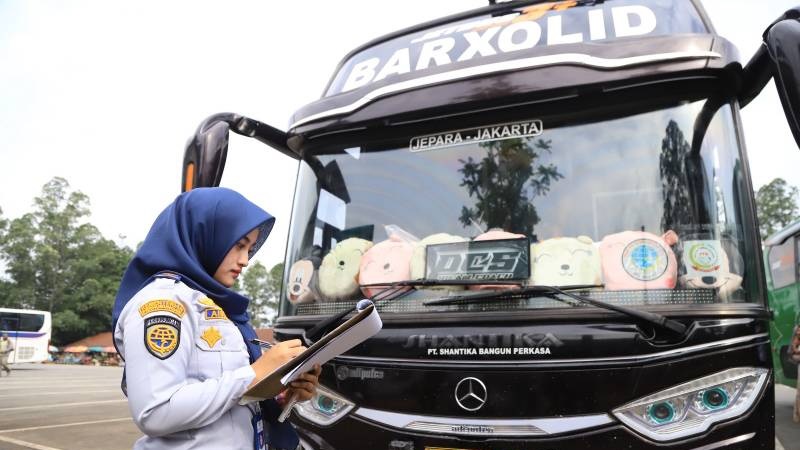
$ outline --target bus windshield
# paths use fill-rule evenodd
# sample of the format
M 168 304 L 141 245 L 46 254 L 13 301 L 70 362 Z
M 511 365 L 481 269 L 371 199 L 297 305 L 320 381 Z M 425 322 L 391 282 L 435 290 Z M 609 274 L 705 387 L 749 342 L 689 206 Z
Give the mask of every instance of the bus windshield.
M 580 292 L 607 302 L 633 306 L 762 302 L 755 234 L 748 186 L 734 118 L 734 105 L 721 102 L 708 113 L 709 99 L 694 99 L 636 112 L 608 115 L 584 111 L 580 116 L 538 114 L 500 123 L 488 120 L 471 128 L 438 130 L 378 143 L 342 145 L 317 151 L 313 161 L 300 164 L 287 257 L 287 267 L 281 311 L 283 315 L 327 314 L 346 309 L 359 299 L 374 295 L 391 282 L 419 279 L 435 280 L 435 286 L 419 286 L 381 311 L 434 314 L 441 311 L 507 310 L 566 307 L 550 297 L 432 307 L 425 302 L 478 291 L 504 290 L 517 285 L 588 286 Z M 710 115 L 707 129 L 694 133 L 699 116 Z M 460 280 L 448 286 L 445 280 Z

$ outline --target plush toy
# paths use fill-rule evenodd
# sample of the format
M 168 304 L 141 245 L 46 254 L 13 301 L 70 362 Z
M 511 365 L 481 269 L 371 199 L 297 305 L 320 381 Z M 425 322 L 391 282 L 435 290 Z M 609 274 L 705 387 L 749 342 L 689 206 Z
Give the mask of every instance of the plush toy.
M 660 237 L 652 233 L 628 231 L 610 235 L 604 237 L 600 245 L 600 251 L 605 288 L 609 290 L 670 289 L 675 287 L 677 279 L 677 265 L 676 258 L 671 246 L 678 242 L 678 236 L 674 231 L 670 230 Z
M 321 259 L 317 253 L 314 256 L 296 261 L 290 268 L 287 290 L 287 296 L 290 302 L 294 304 L 309 303 L 315 301 L 319 296 L 319 279 L 317 271 L 321 263 Z
M 564 286 L 575 285 L 598 285 L 602 283 L 601 262 L 599 251 L 593 244 L 592 239 L 586 236 L 580 236 L 576 238 L 552 238 L 532 245 L 531 249 L 532 271 L 532 282 L 536 285 Z
M 474 238 L 475 241 L 503 240 L 524 238 L 525 236 L 521 234 L 516 234 L 504 231 L 500 229 L 490 229 L 490 230 Z M 470 285 L 467 289 L 474 290 L 499 289 L 510 289 L 517 288 L 517 285 Z
M 410 280 L 410 266 L 413 250 L 413 244 L 393 234 L 388 239 L 377 244 L 370 248 L 361 259 L 358 280 L 360 285 L 383 283 L 387 286 L 362 287 L 361 289 L 365 296 L 372 297 L 385 289 L 391 282 Z
M 469 240 L 459 236 L 452 235 L 445 233 L 438 233 L 426 237 L 415 244 L 411 261 L 411 279 L 417 280 L 426 278 L 426 249 L 428 245 L 442 244 L 464 242 Z M 465 287 L 458 285 L 452 286 L 431 286 L 426 289 L 447 290 L 461 290 Z
M 318 272 L 320 293 L 327 300 L 348 300 L 358 298 L 360 293 L 358 278 L 359 269 L 362 257 L 374 244 L 370 241 L 358 238 L 350 238 L 338 243 L 323 259 Z
M 680 284 L 687 288 L 695 288 L 718 289 L 718 296 L 726 301 L 741 285 L 743 277 L 731 272 L 731 264 L 727 253 L 718 240 L 692 240 L 683 242 L 683 249 L 682 260 L 686 273 L 680 277 Z

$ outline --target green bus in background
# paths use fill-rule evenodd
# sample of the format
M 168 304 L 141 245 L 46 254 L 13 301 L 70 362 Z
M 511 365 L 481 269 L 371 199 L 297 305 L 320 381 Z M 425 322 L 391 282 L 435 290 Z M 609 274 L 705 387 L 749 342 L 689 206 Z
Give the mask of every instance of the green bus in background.
M 764 256 L 767 268 L 766 272 L 769 306 L 774 315 L 774 319 L 771 323 L 770 330 L 774 367 L 775 379 L 777 383 L 795 387 L 797 383 L 797 363 L 791 360 L 790 347 L 794 330 L 800 318 L 800 277 L 798 273 L 800 269 L 800 219 L 768 238 L 764 243 Z

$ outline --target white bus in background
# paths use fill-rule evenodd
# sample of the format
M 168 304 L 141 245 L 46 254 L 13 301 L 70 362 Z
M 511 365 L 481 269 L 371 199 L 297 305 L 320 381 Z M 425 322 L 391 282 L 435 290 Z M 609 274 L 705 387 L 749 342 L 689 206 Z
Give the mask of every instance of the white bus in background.
M 8 359 L 9 363 L 21 363 L 42 362 L 48 360 L 48 349 L 51 336 L 51 313 L 46 311 L 4 308 L 0 308 L 0 332 L 5 333 L 12 342 L 15 350 L 11 352 Z

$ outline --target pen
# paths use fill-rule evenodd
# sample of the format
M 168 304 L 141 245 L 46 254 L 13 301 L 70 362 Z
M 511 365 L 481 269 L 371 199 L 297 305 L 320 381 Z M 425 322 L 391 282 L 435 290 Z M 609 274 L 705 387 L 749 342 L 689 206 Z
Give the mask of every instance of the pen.
M 298 394 L 299 393 L 295 392 L 287 403 L 286 403 L 277 420 L 281 423 L 284 422 L 291 412 L 298 399 Z
M 297 403 L 298 398 L 298 394 L 294 393 L 290 399 L 285 405 L 281 413 L 278 418 L 279 422 L 283 423 L 290 413 L 295 403 Z M 260 347 L 269 349 L 274 345 L 269 342 L 257 339 L 251 339 L 250 342 L 254 344 L 259 345 Z
M 260 340 L 258 339 L 251 339 L 250 342 L 254 344 L 261 346 L 259 347 L 270 349 L 273 345 L 273 344 L 267 341 Z

